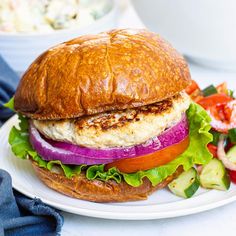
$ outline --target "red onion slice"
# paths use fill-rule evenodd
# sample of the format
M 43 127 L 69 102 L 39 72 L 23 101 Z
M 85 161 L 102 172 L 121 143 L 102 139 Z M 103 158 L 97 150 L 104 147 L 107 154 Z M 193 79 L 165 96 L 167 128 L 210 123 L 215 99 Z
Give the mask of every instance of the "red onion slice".
M 95 156 L 94 158 L 84 157 L 79 155 L 71 152 L 71 151 L 55 147 L 54 147 L 43 139 L 37 129 L 31 124 L 30 125 L 30 141 L 33 147 L 42 158 L 43 160 L 50 161 L 55 160 L 59 160 L 64 164 L 70 164 L 79 165 L 83 164 L 90 165 L 101 164 L 105 164 L 109 163 L 113 160 L 112 159 L 108 160 L 110 159 L 105 160 L 100 158 L 98 159 L 97 160 Z
M 227 157 L 224 149 L 225 135 L 221 134 L 219 138 L 218 146 L 217 151 L 217 155 L 218 157 L 222 162 L 227 169 L 231 170 L 236 171 L 236 164 L 230 161 Z
M 74 164 L 78 165 L 83 164 L 91 165 L 96 164 L 105 164 L 110 163 L 116 160 L 135 157 L 149 154 L 157 151 L 167 147 L 174 144 L 178 143 L 183 140 L 187 136 L 189 132 L 188 127 L 188 123 L 186 115 L 184 114 L 180 122 L 168 129 L 160 135 L 151 139 L 146 142 L 142 144 L 130 147 L 121 148 L 98 149 L 83 147 L 72 144 L 50 140 L 42 137 L 34 126 L 30 123 L 30 140 L 33 147 L 44 160 L 59 160 L 66 164 Z
M 187 120 L 186 115 L 184 115 L 180 122 L 165 131 L 160 135 L 153 138 L 144 143 L 135 146 L 129 147 L 118 148 L 100 149 L 89 148 L 76 145 L 64 142 L 60 142 L 51 140 L 47 140 L 52 146 L 63 149 L 68 150 L 72 152 L 83 156 L 100 158 L 107 159 L 113 158 L 118 159 L 124 158 L 135 157 L 149 154 L 162 149 L 171 145 L 178 143 L 184 139 L 189 133 Z

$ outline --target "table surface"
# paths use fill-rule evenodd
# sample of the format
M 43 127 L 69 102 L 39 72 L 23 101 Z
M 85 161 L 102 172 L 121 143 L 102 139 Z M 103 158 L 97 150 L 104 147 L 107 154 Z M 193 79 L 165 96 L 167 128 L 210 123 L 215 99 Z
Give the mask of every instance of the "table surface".
M 157 220 L 135 221 L 108 220 L 85 217 L 63 212 L 63 215 L 65 219 L 65 223 L 63 227 L 62 236 L 91 236 L 95 235 L 110 236 L 116 236 L 120 235 L 124 236 L 133 235 L 137 236 L 149 233 L 149 235 L 167 236 L 172 235 L 190 236 L 208 235 L 221 236 L 230 233 L 236 232 L 236 202 L 219 208 L 205 212 L 193 215 L 174 218 Z M 190 62 L 190 68 L 192 77 L 206 85 L 210 83 L 219 83 L 223 81 L 231 81 L 236 80 L 236 73 L 223 71 L 218 71 L 214 69 L 204 68 Z M 131 27 L 142 28 L 144 26 L 129 3 L 128 5 L 122 5 L 123 9 L 119 26 L 122 27 Z

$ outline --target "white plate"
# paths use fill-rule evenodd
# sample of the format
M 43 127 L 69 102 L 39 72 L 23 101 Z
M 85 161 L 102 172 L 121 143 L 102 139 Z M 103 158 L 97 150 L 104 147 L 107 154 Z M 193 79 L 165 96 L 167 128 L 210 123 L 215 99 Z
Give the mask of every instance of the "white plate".
M 187 215 L 211 209 L 227 204 L 236 200 L 236 185 L 232 184 L 230 189 L 228 191 L 224 192 L 214 190 L 208 191 L 201 189 L 199 189 L 196 195 L 190 199 L 182 199 L 175 196 L 165 189 L 157 192 L 150 196 L 148 200 L 142 201 L 122 203 L 111 203 L 107 204 L 95 203 L 75 199 L 65 196 L 54 191 L 45 186 L 36 176 L 28 160 L 21 160 L 15 157 L 11 152 L 8 143 L 8 135 L 10 130 L 13 125 L 17 124 L 17 117 L 13 116 L 0 130 L 0 168 L 7 170 L 11 174 L 13 182 L 13 187 L 24 194 L 32 198 L 37 197 L 39 198 L 47 204 L 59 209 L 69 212 L 82 215 L 101 218 L 114 219 L 142 220 L 147 219 L 153 219 L 166 218 Z

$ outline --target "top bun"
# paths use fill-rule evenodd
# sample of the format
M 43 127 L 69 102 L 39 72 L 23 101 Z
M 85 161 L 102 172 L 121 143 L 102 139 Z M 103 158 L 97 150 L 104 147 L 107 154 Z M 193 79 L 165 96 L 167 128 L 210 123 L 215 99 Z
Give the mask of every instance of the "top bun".
M 183 57 L 168 43 L 156 34 L 146 30 L 128 29 L 120 29 L 94 35 L 83 36 L 58 45 L 45 52 L 34 61 L 24 75 L 20 82 L 15 95 L 15 110 L 33 119 L 47 120 L 72 118 L 99 113 L 112 110 L 118 110 L 151 104 L 163 100 L 176 94 L 183 90 L 189 83 L 190 79 L 190 75 L 188 67 Z

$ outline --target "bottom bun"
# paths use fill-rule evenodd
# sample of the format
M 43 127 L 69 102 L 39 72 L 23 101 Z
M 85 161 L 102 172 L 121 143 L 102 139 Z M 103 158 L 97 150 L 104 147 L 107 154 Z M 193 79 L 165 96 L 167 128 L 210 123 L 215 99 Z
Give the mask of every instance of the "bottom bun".
M 64 174 L 60 174 L 52 172 L 44 168 L 39 167 L 36 162 L 32 161 L 32 164 L 36 173 L 41 180 L 49 187 L 59 192 L 71 197 L 94 202 L 121 202 L 141 200 L 145 200 L 152 193 L 156 190 L 161 189 L 168 185 L 171 181 L 177 177 L 183 172 L 183 168 L 179 167 L 174 174 L 168 177 L 162 182 L 155 186 L 152 186 L 151 182 L 146 178 L 143 179 L 143 184 L 138 187 L 133 187 L 129 185 L 124 181 L 118 184 L 115 180 L 110 180 L 105 182 L 100 180 L 89 180 L 85 177 L 85 173 L 83 171 L 79 176 L 73 177 L 70 179 L 65 177 Z

